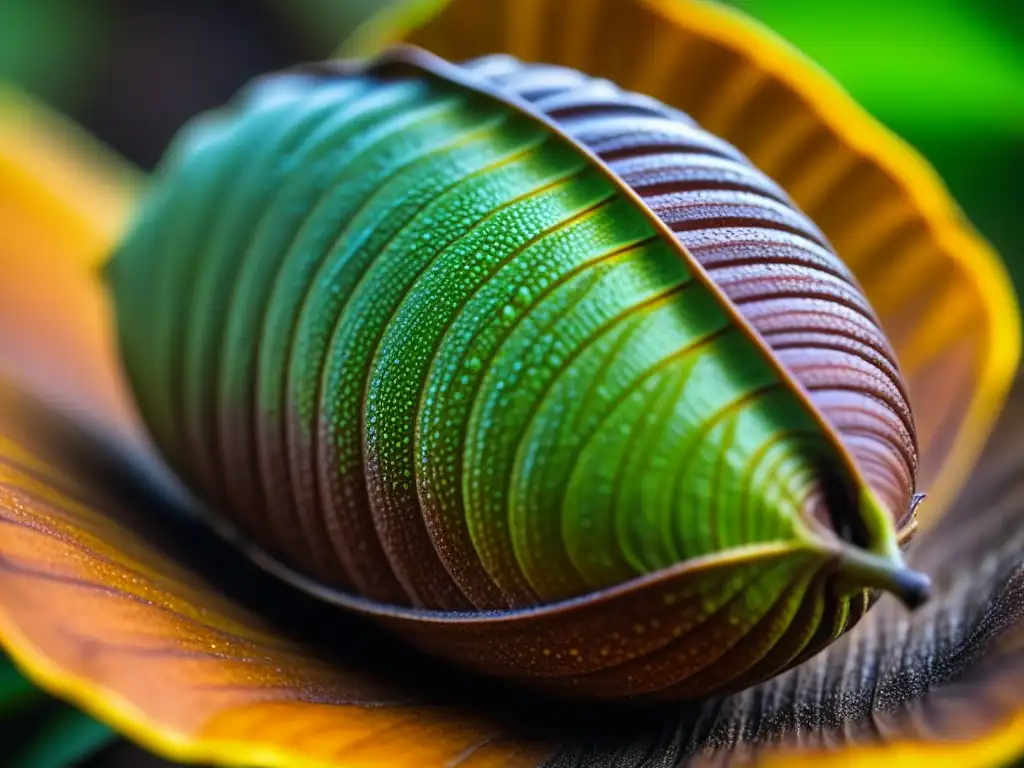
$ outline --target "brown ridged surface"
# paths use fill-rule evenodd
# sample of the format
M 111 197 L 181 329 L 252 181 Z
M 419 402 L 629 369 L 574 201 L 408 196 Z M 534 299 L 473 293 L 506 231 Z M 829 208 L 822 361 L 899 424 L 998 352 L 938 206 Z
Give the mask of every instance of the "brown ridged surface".
M 842 437 L 872 487 L 891 510 L 898 526 L 907 520 L 918 471 L 915 428 L 905 387 L 893 352 L 857 282 L 813 222 L 797 208 L 782 189 L 757 169 L 735 148 L 702 129 L 685 114 L 645 96 L 625 92 L 613 84 L 566 68 L 525 63 L 501 54 L 468 62 L 465 66 L 503 90 L 528 101 L 602 158 L 665 222 L 787 366 Z

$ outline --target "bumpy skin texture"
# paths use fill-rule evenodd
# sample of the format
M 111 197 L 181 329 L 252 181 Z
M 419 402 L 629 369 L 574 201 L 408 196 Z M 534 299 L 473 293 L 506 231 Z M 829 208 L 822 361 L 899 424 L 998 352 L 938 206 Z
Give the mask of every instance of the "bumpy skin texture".
M 916 469 L 913 426 L 895 361 L 866 301 L 819 231 L 735 150 L 673 110 L 573 72 L 494 58 L 469 64 L 462 75 L 399 59 L 367 68 L 321 67 L 270 78 L 249 89 L 224 115 L 201 120 L 178 139 L 138 223 L 109 268 L 125 366 L 156 442 L 193 489 L 265 550 L 318 580 L 367 599 L 338 597 L 437 653 L 484 671 L 582 695 L 700 695 L 761 680 L 805 658 L 850 627 L 867 607 L 866 579 L 844 556 L 862 549 L 891 555 L 897 522 L 906 523 Z M 862 475 L 846 476 L 850 456 Z

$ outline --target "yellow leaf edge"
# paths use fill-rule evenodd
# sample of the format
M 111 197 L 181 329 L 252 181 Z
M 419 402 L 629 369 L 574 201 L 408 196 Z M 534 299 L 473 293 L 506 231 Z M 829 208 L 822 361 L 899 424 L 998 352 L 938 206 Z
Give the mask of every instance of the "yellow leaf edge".
M 65 117 L 9 83 L 0 80 L 0 186 L 39 221 L 46 221 L 66 247 L 64 254 L 81 254 L 87 267 L 97 266 L 106 259 L 110 245 L 120 237 L 145 181 L 142 172 Z
M 10 84 L 0 81 L 0 187 L 31 216 L 59 231 L 62 250 L 53 257 L 71 259 L 86 275 L 88 269 L 100 266 L 124 230 L 144 181 L 143 173 L 65 117 Z M 202 763 L 251 768 L 356 768 L 355 764 L 320 761 L 289 749 L 190 734 L 166 727 L 124 696 L 66 668 L 44 653 L 23 631 L 7 607 L 0 602 L 0 645 L 27 679 L 50 694 L 67 701 L 153 753 L 178 763 Z
M 978 384 L 957 439 L 957 460 L 946 466 L 929 493 L 931 508 L 946 509 L 964 483 L 1005 401 L 1020 362 L 1022 321 L 1017 295 L 1002 260 L 964 215 L 936 171 L 920 153 L 867 112 L 830 74 L 776 32 L 738 9 L 707 0 L 624 0 L 652 10 L 672 23 L 741 53 L 808 103 L 822 121 L 852 150 L 871 161 L 903 189 L 908 199 L 921 214 L 937 242 L 953 257 L 965 279 L 974 281 L 976 293 L 983 297 L 990 339 L 978 376 Z M 453 0 L 407 0 L 387 7 L 362 24 L 335 52 L 340 57 L 370 56 L 391 43 L 404 40 L 447 8 Z M 938 515 L 923 516 L 922 527 L 927 527 Z

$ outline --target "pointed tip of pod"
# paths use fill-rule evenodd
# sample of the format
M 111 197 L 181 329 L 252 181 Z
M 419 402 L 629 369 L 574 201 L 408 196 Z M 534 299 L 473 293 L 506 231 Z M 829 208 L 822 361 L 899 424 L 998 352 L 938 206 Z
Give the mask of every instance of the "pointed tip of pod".
M 893 581 L 897 586 L 893 593 L 911 610 L 918 608 L 929 600 L 931 595 L 931 580 L 927 575 L 906 568 L 893 573 Z
M 877 554 L 848 545 L 842 549 L 838 558 L 841 573 L 840 588 L 844 590 L 848 584 L 855 589 L 870 588 L 878 589 L 891 593 L 910 610 L 916 609 L 929 600 L 931 592 L 931 580 L 927 575 L 913 570 L 906 565 L 902 556 L 898 551 L 886 554 Z
M 864 541 L 855 542 L 847 539 L 840 544 L 837 553 L 840 592 L 844 593 L 866 588 L 890 592 L 910 610 L 918 608 L 928 600 L 931 590 L 931 581 L 929 577 L 908 567 L 900 547 L 901 534 L 913 522 L 913 511 L 923 494 L 915 494 L 910 505 L 910 521 L 898 532 L 893 525 L 894 517 L 885 505 L 870 489 L 865 488 L 860 491 L 859 524 L 863 526 Z

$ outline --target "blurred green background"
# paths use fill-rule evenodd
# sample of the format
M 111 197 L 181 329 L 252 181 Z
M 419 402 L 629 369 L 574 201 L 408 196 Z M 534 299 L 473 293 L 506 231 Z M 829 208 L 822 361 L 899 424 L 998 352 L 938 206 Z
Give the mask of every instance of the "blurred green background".
M 863 105 L 931 160 L 971 219 L 1005 257 L 1019 289 L 1024 284 L 1024 0 L 733 0 L 733 4 L 768 24 L 834 75 Z M 65 112 L 142 167 L 152 167 L 176 128 L 196 112 L 223 103 L 244 81 L 261 72 L 329 55 L 352 26 L 383 5 L 385 0 L 0 0 L 0 80 L 10 80 Z M 16 768 L 58 768 L 69 765 L 138 768 L 167 765 L 114 738 L 104 728 L 33 689 L 0 658 L 0 765 Z

